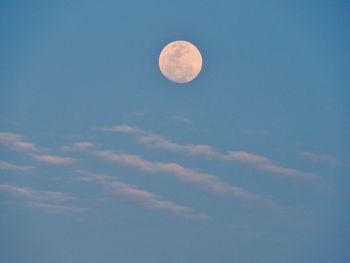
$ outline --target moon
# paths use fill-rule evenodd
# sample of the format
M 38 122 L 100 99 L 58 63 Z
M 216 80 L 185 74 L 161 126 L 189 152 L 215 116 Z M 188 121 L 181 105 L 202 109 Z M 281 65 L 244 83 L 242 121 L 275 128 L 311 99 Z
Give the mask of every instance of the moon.
M 201 70 L 202 66 L 202 57 L 200 52 L 196 46 L 191 43 L 187 41 L 179 40 L 170 43 L 164 47 L 160 54 L 159 59 L 159 67 L 162 74 L 168 79 L 173 82 L 182 84 L 190 82 L 198 76 Z

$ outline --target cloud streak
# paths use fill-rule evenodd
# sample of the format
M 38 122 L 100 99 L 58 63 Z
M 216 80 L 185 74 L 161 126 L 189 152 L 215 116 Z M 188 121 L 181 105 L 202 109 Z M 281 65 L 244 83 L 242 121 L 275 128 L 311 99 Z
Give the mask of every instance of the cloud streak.
M 69 165 L 73 164 L 76 160 L 70 157 L 53 155 L 51 154 L 47 154 L 48 151 L 44 149 L 39 147 L 33 143 L 23 139 L 23 136 L 14 133 L 4 132 L 0 132 L 0 143 L 10 148 L 11 149 L 18 150 L 27 154 L 31 156 L 35 160 L 48 164 L 53 165 Z M 7 167 L 7 169 L 14 169 L 17 167 L 4 164 L 3 163 L 3 167 Z M 87 145 L 82 143 L 82 144 L 74 146 L 79 148 L 87 147 Z M 1 170 L 1 165 L 0 168 Z
M 31 166 L 27 166 L 19 165 L 3 161 L 0 161 L 0 170 L 4 170 L 17 171 L 23 172 L 32 170 L 34 168 Z
M 243 151 L 233 151 L 226 153 L 222 153 L 217 151 L 212 147 L 208 145 L 188 144 L 182 144 L 176 143 L 162 136 L 127 125 L 119 125 L 115 126 L 102 128 L 103 131 L 116 132 L 130 134 L 136 136 L 137 142 L 145 145 L 151 147 L 189 155 L 202 156 L 213 159 L 229 162 L 237 162 L 254 168 L 263 171 L 282 175 L 288 177 L 311 179 L 316 179 L 319 177 L 314 174 L 283 166 L 276 164 L 271 160 L 263 156 Z
M 73 164 L 76 160 L 73 158 L 69 157 L 65 157 L 53 155 L 43 154 L 45 155 L 34 155 L 33 158 L 38 161 L 48 164 L 55 165 L 69 165 Z
M 31 142 L 24 140 L 22 136 L 19 135 L 14 133 L 4 132 L 0 132 L 0 143 L 5 145 L 12 149 L 18 150 L 26 152 L 36 152 L 38 151 L 38 147 L 34 144 Z
M 85 172 L 81 172 L 82 175 L 76 178 L 81 181 L 90 182 L 102 186 L 102 187 L 111 191 L 121 197 L 122 197 L 147 209 L 163 211 L 174 216 L 197 220 L 207 220 L 208 216 L 207 215 L 195 212 L 193 209 L 188 207 L 179 205 L 173 202 L 163 200 L 163 198 L 150 192 L 141 189 L 135 186 L 124 183 L 114 177 L 107 176 L 94 174 Z
M 179 115 L 173 114 L 169 116 L 169 119 L 177 121 L 177 122 L 181 122 L 187 124 L 191 123 L 191 120 L 185 117 Z
M 195 171 L 195 170 L 187 168 L 177 163 L 165 163 L 148 161 L 136 155 L 132 155 L 112 152 L 113 151 L 95 151 L 93 154 L 104 159 L 124 165 L 136 168 L 143 171 L 157 173 L 163 173 L 171 175 L 184 182 L 190 183 L 200 188 L 205 191 L 218 195 L 229 197 L 232 197 L 244 200 L 259 206 L 268 207 L 275 207 L 274 203 L 270 200 L 259 195 L 248 191 L 242 188 L 230 185 L 222 181 L 216 176 L 209 174 Z
M 26 203 L 27 205 L 28 206 L 33 208 L 42 210 L 48 213 L 57 214 L 67 214 L 71 215 L 72 214 L 78 214 L 87 211 L 87 209 L 85 208 L 75 207 L 67 205 L 57 204 L 43 203 L 39 202 L 35 202 L 31 201 Z
M 61 192 L 45 191 L 37 191 L 32 189 L 28 187 L 16 186 L 18 185 L 4 184 L 0 183 L 0 191 L 8 193 L 15 197 L 20 198 L 24 200 L 26 205 L 30 207 L 36 208 L 50 213 L 64 214 L 68 214 L 80 212 L 84 211 L 87 209 L 74 207 L 67 203 L 75 199 L 73 196 L 66 193 Z
M 215 151 L 211 146 L 205 145 L 181 144 L 175 143 L 164 137 L 159 135 L 136 128 L 131 126 L 125 125 L 117 125 L 119 126 L 107 127 L 101 129 L 104 131 L 117 132 L 131 134 L 136 136 L 139 143 L 156 148 L 168 150 L 174 152 L 183 153 L 193 155 L 201 155 L 209 157 L 214 157 L 218 159 L 224 159 L 225 155 Z
M 319 177 L 313 173 L 309 173 L 290 168 L 285 167 L 274 164 L 270 159 L 254 154 L 242 151 L 238 151 L 234 152 L 230 152 L 228 156 L 228 158 L 232 159 L 247 165 L 253 166 L 260 170 L 291 177 L 309 179 L 318 179 Z
M 41 191 L 36 191 L 28 187 L 14 186 L 16 185 L 6 184 L 0 184 L 0 190 L 3 191 L 7 192 L 17 197 L 28 199 L 32 201 L 51 202 L 57 203 L 58 202 L 65 202 L 70 201 L 74 199 L 71 195 L 61 192 Z
M 341 166 L 345 164 L 341 161 L 329 155 L 319 154 L 314 153 L 310 152 L 301 152 L 299 155 L 300 158 L 311 162 L 325 164 L 333 166 Z
M 78 142 L 68 146 L 63 146 L 61 149 L 65 151 L 84 151 L 89 150 L 93 148 L 94 148 L 94 144 L 86 141 L 87 142 Z

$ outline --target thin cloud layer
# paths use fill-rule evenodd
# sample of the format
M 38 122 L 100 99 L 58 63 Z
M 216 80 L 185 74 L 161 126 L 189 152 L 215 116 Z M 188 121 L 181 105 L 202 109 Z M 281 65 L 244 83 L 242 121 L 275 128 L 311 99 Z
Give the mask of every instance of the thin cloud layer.
M 45 155 L 35 155 L 33 158 L 38 161 L 48 164 L 57 165 L 69 165 L 73 164 L 76 160 L 73 158 L 69 157 L 65 157 L 53 155 L 43 154 Z
M 44 211 L 48 213 L 59 214 L 78 214 L 87 211 L 87 209 L 85 208 L 75 207 L 67 205 L 57 204 L 53 204 L 37 202 L 26 202 L 27 206 L 37 209 L 43 210 Z
M 90 142 L 78 142 L 68 146 L 63 146 L 61 149 L 65 151 L 85 151 L 94 148 L 94 144 Z
M 73 196 L 66 193 L 61 192 L 45 191 L 38 191 L 31 189 L 32 188 L 8 184 L 4 184 L 0 183 L 0 191 L 8 193 L 13 196 L 24 200 L 26 205 L 30 207 L 36 208 L 50 213 L 56 213 L 63 214 L 81 212 L 85 210 L 84 208 L 79 208 L 71 206 L 69 202 L 75 199 Z
M 53 202 L 57 203 L 58 202 L 65 202 L 70 201 L 74 199 L 71 195 L 61 192 L 43 191 L 36 191 L 28 187 L 24 187 L 8 184 L 0 184 L 0 190 L 3 191 L 7 192 L 17 197 L 19 197 L 27 199 L 32 201 Z
M 31 166 L 25 166 L 11 163 L 3 161 L 0 161 L 0 170 L 4 170 L 17 171 L 23 172 L 32 170 L 34 168 Z
M 267 207 L 273 207 L 275 206 L 272 201 L 257 194 L 249 192 L 243 188 L 232 186 L 223 182 L 217 177 L 213 175 L 199 172 L 185 167 L 176 163 L 170 163 L 152 162 L 135 155 L 116 153 L 109 151 L 95 151 L 93 154 L 104 159 L 124 165 L 133 167 L 143 171 L 169 174 L 177 178 L 182 181 L 187 182 L 199 187 L 204 190 L 219 195 L 237 198 L 248 201 L 257 205 Z
M 179 205 L 173 202 L 163 200 L 163 198 L 150 192 L 141 189 L 135 186 L 127 184 L 118 180 L 114 177 L 107 176 L 81 172 L 82 175 L 78 177 L 78 180 L 88 182 L 94 183 L 103 187 L 111 191 L 119 196 L 138 204 L 147 209 L 158 210 L 163 211 L 169 214 L 180 217 L 191 219 L 200 220 L 204 220 L 209 219 L 207 215 L 195 212 L 192 208 L 187 207 Z
M 18 150 L 30 156 L 35 160 L 48 164 L 53 165 L 69 165 L 73 164 L 76 160 L 70 157 L 53 155 L 51 154 L 47 154 L 48 151 L 44 149 L 39 147 L 33 143 L 23 139 L 23 136 L 13 133 L 4 132 L 0 132 L 0 143 L 7 146 L 11 149 Z M 3 164 L 4 168 L 6 165 L 10 170 L 10 165 Z M 87 147 L 87 145 L 80 145 L 80 147 Z M 13 166 L 11 167 L 14 169 L 16 168 Z
M 238 161 L 244 164 L 247 164 L 256 167 L 257 169 L 265 171 L 283 175 L 293 177 L 308 179 L 315 179 L 320 178 L 316 175 L 311 173 L 304 172 L 294 169 L 276 165 L 269 159 L 258 155 L 242 151 L 239 151 L 235 152 L 231 152 L 229 153 L 229 157 L 230 159 Z
M 299 154 L 300 158 L 302 158 L 302 159 L 316 163 L 325 164 L 335 166 L 341 166 L 345 164 L 341 161 L 329 155 L 319 154 L 314 153 L 310 152 L 303 152 Z
M 211 146 L 205 145 L 181 144 L 175 143 L 162 136 L 149 132 L 131 126 L 125 125 L 116 125 L 118 126 L 108 127 L 102 128 L 103 131 L 117 132 L 122 133 L 132 134 L 137 136 L 137 141 L 142 144 L 156 148 L 163 149 L 171 151 L 180 153 L 184 153 L 192 155 L 201 155 L 209 157 L 214 157 L 218 159 L 222 159 L 225 158 L 225 155 L 215 151 Z
M 22 136 L 19 135 L 14 133 L 4 132 L 0 132 L 0 143 L 5 145 L 12 149 L 19 150 L 26 152 L 36 152 L 38 151 L 38 147 L 34 144 L 32 142 L 26 141 L 24 140 Z
M 213 159 L 229 162 L 238 162 L 255 168 L 259 170 L 291 177 L 309 179 L 318 179 L 317 175 L 311 173 L 300 171 L 299 170 L 282 166 L 276 164 L 271 160 L 265 157 L 255 154 L 242 151 L 234 151 L 226 153 L 222 153 L 217 151 L 212 147 L 208 145 L 182 144 L 175 143 L 165 137 L 127 125 L 118 125 L 116 126 L 102 128 L 103 131 L 125 133 L 135 135 L 138 143 L 146 145 L 150 147 L 162 149 L 174 152 L 187 154 L 190 155 L 202 156 Z
M 174 120 L 178 122 L 184 123 L 187 124 L 191 123 L 191 120 L 185 117 L 179 115 L 173 114 L 169 116 L 169 119 Z

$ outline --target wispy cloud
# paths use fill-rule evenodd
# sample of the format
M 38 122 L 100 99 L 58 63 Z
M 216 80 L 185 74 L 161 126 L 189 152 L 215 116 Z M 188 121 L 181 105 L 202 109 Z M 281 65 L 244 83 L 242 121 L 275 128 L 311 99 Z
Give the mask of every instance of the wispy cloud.
M 63 146 L 61 149 L 65 151 L 83 151 L 87 150 L 92 149 L 94 148 L 94 144 L 92 142 L 88 142 L 86 141 L 84 142 L 80 142 L 74 143 L 71 145 L 67 146 Z
M 18 150 L 27 154 L 35 160 L 48 164 L 53 165 L 68 165 L 73 164 L 76 160 L 73 158 L 65 156 L 59 156 L 46 153 L 49 152 L 48 150 L 40 147 L 29 141 L 23 140 L 23 136 L 13 133 L 4 132 L 0 132 L 0 143 L 5 145 L 11 149 Z M 85 144 L 78 144 L 73 147 L 79 147 L 83 148 L 88 146 Z
M 44 154 L 42 155 L 34 155 L 33 158 L 38 161 L 48 164 L 57 165 L 69 165 L 73 164 L 76 160 L 76 159 L 70 157 L 66 157 L 53 155 Z
M 111 127 L 105 127 L 101 129 L 104 131 L 116 132 L 123 133 L 132 134 L 137 136 L 137 141 L 142 144 L 144 144 L 151 147 L 168 150 L 173 152 L 177 152 L 192 155 L 200 155 L 213 158 L 220 159 L 225 159 L 226 155 L 215 151 L 210 145 L 180 144 L 176 143 L 162 136 L 149 132 L 131 126 L 125 125 L 118 125 Z
M 312 161 L 310 162 L 325 164 L 335 166 L 341 166 L 345 164 L 341 161 L 332 156 L 323 154 L 319 154 L 311 152 L 301 152 L 299 155 L 299 157 L 305 160 Z
M 59 214 L 78 214 L 86 211 L 89 209 L 78 207 L 74 207 L 69 205 L 55 204 L 46 203 L 36 202 L 26 202 L 27 206 L 38 209 L 42 210 L 48 213 Z
M 199 187 L 203 190 L 219 195 L 237 198 L 248 201 L 257 205 L 267 207 L 275 207 L 274 203 L 270 200 L 259 195 L 248 191 L 240 187 L 232 186 L 222 181 L 218 177 L 213 175 L 195 171 L 195 170 L 187 168 L 177 163 L 165 163 L 148 161 L 136 155 L 132 155 L 119 153 L 115 153 L 110 151 L 97 151 L 92 154 L 111 161 L 136 168 L 143 171 L 169 174 L 177 178 L 182 181 L 187 182 Z
M 236 152 L 230 152 L 228 156 L 229 159 L 235 160 L 241 162 L 241 163 L 250 165 L 256 167 L 257 169 L 269 172 L 287 176 L 300 178 L 311 179 L 315 179 L 319 178 L 318 176 L 312 173 L 309 173 L 290 168 L 285 167 L 274 164 L 271 160 L 265 157 L 261 156 L 255 154 L 242 151 L 238 151 Z
M 77 178 L 81 181 L 91 182 L 100 185 L 105 188 L 120 196 L 140 205 L 145 208 L 155 210 L 160 210 L 172 215 L 190 219 L 200 220 L 204 220 L 209 219 L 207 215 L 195 212 L 193 209 L 188 207 L 179 205 L 173 202 L 166 201 L 161 197 L 150 192 L 141 189 L 135 186 L 124 183 L 114 177 L 107 176 L 94 174 L 85 172 L 81 172 L 82 175 Z
M 24 140 L 22 136 L 19 135 L 14 133 L 4 132 L 0 132 L 0 143 L 5 145 L 13 149 L 19 150 L 27 152 L 36 152 L 38 151 L 38 147 L 34 144 L 31 142 Z
M 176 114 L 171 114 L 173 115 L 169 115 L 169 119 L 179 122 L 187 124 L 191 123 L 191 120 L 187 118 Z
M 188 144 L 182 144 L 176 143 L 162 136 L 127 125 L 119 125 L 115 126 L 102 128 L 103 131 L 117 132 L 131 134 L 136 136 L 137 142 L 152 147 L 162 149 L 174 152 L 182 153 L 190 155 L 202 156 L 213 159 L 229 162 L 238 162 L 245 165 L 251 166 L 259 170 L 291 177 L 309 179 L 316 179 L 319 177 L 314 174 L 287 167 L 282 166 L 274 163 L 272 160 L 260 155 L 255 154 L 242 151 L 233 151 L 226 153 L 222 153 L 216 150 L 212 147 L 208 145 Z
M 4 170 L 17 171 L 21 171 L 23 172 L 32 170 L 34 168 L 31 166 L 25 166 L 11 163 L 3 161 L 0 161 L 0 170 Z
M 61 192 L 47 191 L 38 191 L 31 189 L 32 188 L 8 184 L 4 184 L 0 183 L 0 191 L 8 193 L 16 197 L 24 200 L 26 204 L 30 207 L 37 208 L 43 210 L 43 211 L 52 213 L 53 212 L 63 214 L 80 212 L 86 209 L 81 208 L 77 208 L 72 206 L 67 202 L 74 200 L 73 196 L 69 194 Z
M 75 199 L 70 195 L 62 192 L 42 191 L 36 191 L 28 187 L 24 187 L 8 184 L 0 184 L 0 190 L 3 191 L 7 192 L 16 196 L 17 197 L 28 199 L 31 201 L 52 202 L 65 202 Z

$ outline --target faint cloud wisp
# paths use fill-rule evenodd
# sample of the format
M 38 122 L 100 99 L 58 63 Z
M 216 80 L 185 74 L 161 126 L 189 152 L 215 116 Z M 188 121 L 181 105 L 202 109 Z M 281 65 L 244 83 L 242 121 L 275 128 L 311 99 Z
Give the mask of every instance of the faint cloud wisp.
M 203 156 L 208 158 L 220 160 L 228 162 L 238 162 L 245 165 L 251 166 L 259 170 L 291 177 L 309 179 L 316 179 L 319 177 L 314 174 L 287 167 L 281 166 L 276 164 L 271 160 L 265 157 L 255 154 L 242 151 L 233 151 L 226 153 L 222 153 L 217 151 L 212 147 L 208 145 L 188 144 L 181 144 L 173 142 L 165 137 L 130 126 L 126 125 L 118 125 L 116 126 L 102 128 L 103 131 L 117 132 L 131 134 L 135 135 L 138 143 L 146 145 L 150 147 L 162 149 L 174 152 L 183 153 L 190 155 Z
M 25 166 L 11 163 L 3 161 L 0 161 L 0 170 L 4 170 L 17 171 L 23 171 L 21 172 L 29 171 L 35 168 L 31 166 Z
M 46 155 L 34 155 L 34 159 L 41 162 L 48 164 L 57 165 L 69 165 L 73 164 L 76 160 L 73 158 L 69 157 L 65 157 L 53 155 L 44 154 Z
M 302 159 L 316 163 L 325 164 L 335 166 L 341 166 L 345 164 L 341 161 L 329 155 L 319 154 L 314 153 L 310 152 L 301 152 L 299 155 L 301 159 Z
M 275 207 L 274 203 L 270 200 L 257 194 L 248 191 L 242 188 L 230 185 L 223 182 L 217 177 L 213 175 L 199 172 L 185 167 L 176 163 L 168 163 L 152 162 L 144 159 L 136 155 L 132 155 L 119 153 L 115 153 L 111 151 L 95 151 L 93 154 L 104 159 L 115 162 L 149 172 L 166 173 L 174 176 L 182 181 L 187 182 L 199 187 L 203 190 L 219 195 L 233 197 L 245 200 L 260 206 L 267 207 Z
M 31 189 L 32 188 L 8 184 L 0 184 L 0 191 L 6 192 L 18 198 L 24 199 L 27 206 L 39 209 L 49 213 L 66 214 L 78 213 L 82 212 L 86 210 L 85 208 L 79 208 L 71 206 L 68 202 L 74 200 L 73 196 L 62 192 L 42 191 L 38 191 Z
M 142 206 L 143 207 L 148 209 L 164 211 L 165 212 L 172 215 L 189 219 L 200 220 L 206 220 L 210 218 L 207 215 L 195 212 L 192 208 L 187 207 L 179 205 L 173 202 L 163 200 L 163 198 L 150 192 L 141 189 L 135 186 L 124 183 L 114 177 L 89 173 L 85 172 L 80 172 L 81 174 L 77 179 L 81 181 L 90 182 L 100 185 L 116 194 Z
M 0 132 L 0 143 L 4 144 L 10 148 L 27 152 L 37 152 L 38 150 L 37 146 L 34 144 L 28 141 L 23 140 L 23 137 L 19 135 L 14 133 L 4 132 Z

